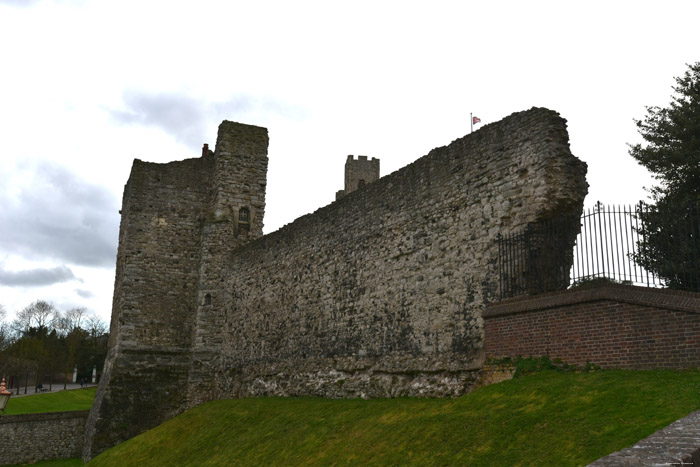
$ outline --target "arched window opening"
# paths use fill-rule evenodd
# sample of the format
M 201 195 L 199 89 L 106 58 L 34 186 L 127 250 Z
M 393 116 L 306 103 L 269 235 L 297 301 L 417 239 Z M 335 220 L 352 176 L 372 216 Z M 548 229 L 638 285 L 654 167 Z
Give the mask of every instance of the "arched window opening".
M 207 293 L 204 298 L 204 305 L 206 306 L 210 306 L 212 303 L 212 299 L 211 294 Z

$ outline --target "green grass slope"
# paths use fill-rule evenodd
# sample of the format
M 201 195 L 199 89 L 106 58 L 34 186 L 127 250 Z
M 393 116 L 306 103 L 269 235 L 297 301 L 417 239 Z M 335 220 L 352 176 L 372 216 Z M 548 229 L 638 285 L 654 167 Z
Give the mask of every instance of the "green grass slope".
M 482 388 L 457 399 L 328 400 L 312 398 L 274 398 L 225 400 L 203 404 L 139 436 L 105 452 L 90 462 L 89 466 L 254 465 L 450 465 L 490 466 L 501 465 L 584 465 L 602 456 L 628 446 L 679 418 L 700 408 L 700 372 L 646 371 L 603 371 L 591 373 L 563 373 L 545 371 Z
M 5 415 L 69 411 L 84 410 L 89 410 L 91 407 L 95 398 L 96 388 L 78 389 L 45 394 L 40 394 L 22 397 L 11 397 L 6 408 Z

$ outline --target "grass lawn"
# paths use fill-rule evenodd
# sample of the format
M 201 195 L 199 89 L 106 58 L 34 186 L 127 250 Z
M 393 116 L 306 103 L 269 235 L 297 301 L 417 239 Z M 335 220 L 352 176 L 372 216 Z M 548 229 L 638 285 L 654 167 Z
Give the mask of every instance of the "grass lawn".
M 420 399 L 332 400 L 313 398 L 266 398 L 215 401 L 201 405 L 139 436 L 105 452 L 90 462 L 89 466 L 254 465 L 468 465 L 472 466 L 519 465 L 584 465 L 602 456 L 628 446 L 700 407 L 700 371 L 600 371 L 588 373 L 557 372 L 548 370 L 482 388 L 462 397 L 453 399 Z
M 96 391 L 95 387 L 90 388 L 79 389 L 20 397 L 11 397 L 6 408 L 5 415 L 69 411 L 82 410 L 88 410 L 92 406 Z

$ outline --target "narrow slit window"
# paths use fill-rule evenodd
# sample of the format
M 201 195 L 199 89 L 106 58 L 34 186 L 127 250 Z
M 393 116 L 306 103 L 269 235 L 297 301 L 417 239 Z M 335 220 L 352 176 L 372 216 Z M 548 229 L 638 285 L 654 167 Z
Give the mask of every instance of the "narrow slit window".
M 238 217 L 239 223 L 249 223 L 250 221 L 250 216 L 249 209 L 246 207 L 241 207 L 239 211 L 239 215 Z

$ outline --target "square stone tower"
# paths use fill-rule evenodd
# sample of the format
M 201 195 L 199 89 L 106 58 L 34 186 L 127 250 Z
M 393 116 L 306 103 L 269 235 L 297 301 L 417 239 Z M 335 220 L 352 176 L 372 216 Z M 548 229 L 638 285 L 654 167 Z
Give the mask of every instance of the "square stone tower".
M 367 184 L 374 182 L 380 178 L 380 163 L 379 159 L 373 157 L 370 161 L 366 156 L 359 156 L 356 160 L 353 155 L 348 155 L 345 166 L 345 181 L 344 190 L 339 190 L 336 194 L 336 200 L 362 187 Z
M 135 160 L 124 191 L 109 346 L 104 372 L 86 427 L 83 457 L 87 460 L 115 445 L 155 426 L 197 403 L 217 397 L 213 384 L 214 368 L 218 368 L 223 293 L 222 288 L 227 272 L 227 261 L 232 251 L 262 237 L 266 185 L 268 137 L 266 128 L 224 120 L 219 127 L 215 152 L 203 147 L 202 157 L 162 164 Z

